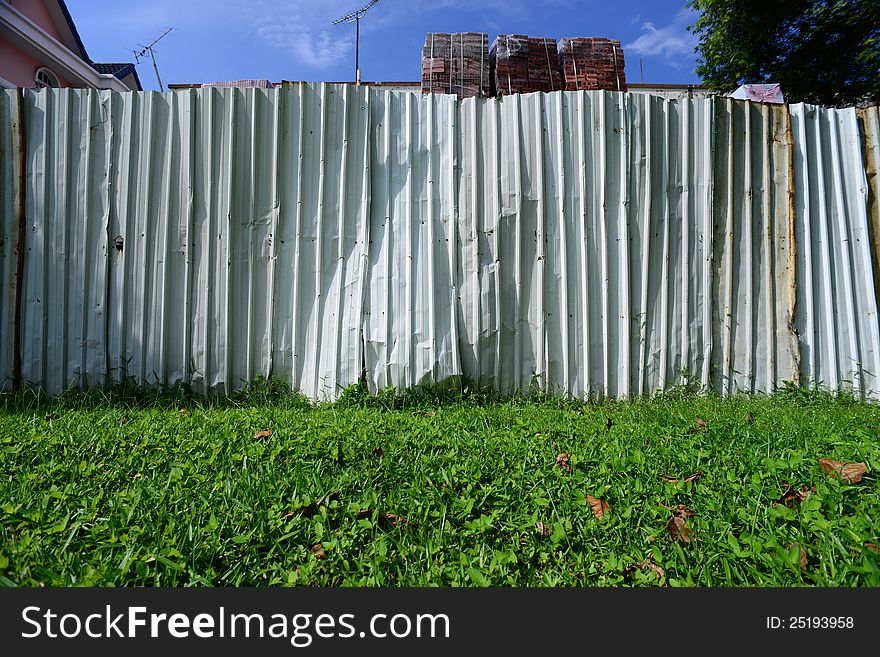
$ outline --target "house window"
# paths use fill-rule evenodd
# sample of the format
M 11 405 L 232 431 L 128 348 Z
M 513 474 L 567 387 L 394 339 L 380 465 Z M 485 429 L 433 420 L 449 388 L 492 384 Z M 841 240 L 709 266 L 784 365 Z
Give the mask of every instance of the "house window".
M 57 76 L 49 69 L 45 67 L 42 67 L 36 70 L 35 76 L 36 88 L 43 88 L 48 87 L 57 88 L 60 86 Z

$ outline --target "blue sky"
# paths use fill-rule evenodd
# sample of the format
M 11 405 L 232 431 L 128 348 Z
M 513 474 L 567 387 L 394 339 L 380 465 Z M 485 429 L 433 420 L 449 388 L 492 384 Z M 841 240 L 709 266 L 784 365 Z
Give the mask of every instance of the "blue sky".
M 330 21 L 367 3 L 362 0 L 66 0 L 90 56 L 97 62 L 134 61 L 132 50 L 158 36 L 168 27 L 175 28 L 157 47 L 157 58 L 163 83 L 207 82 L 251 78 L 276 80 L 340 81 L 354 78 L 354 25 L 332 26 Z M 519 33 L 543 37 L 605 36 L 621 40 L 625 50 L 628 82 L 640 82 L 639 62 L 642 58 L 646 83 L 695 83 L 694 38 L 685 28 L 695 17 L 685 6 L 685 0 L 459 0 L 380 0 L 361 23 L 361 67 L 363 80 L 419 80 L 421 50 L 426 32 L 487 31 L 490 41 L 499 33 Z M 141 62 L 137 70 L 145 89 L 159 89 L 150 61 Z

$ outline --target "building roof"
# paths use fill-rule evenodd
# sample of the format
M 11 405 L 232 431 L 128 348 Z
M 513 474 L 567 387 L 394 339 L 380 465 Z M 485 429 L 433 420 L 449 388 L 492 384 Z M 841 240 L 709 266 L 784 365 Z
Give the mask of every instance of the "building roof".
M 133 63 L 97 63 L 93 62 L 92 65 L 95 70 L 102 74 L 110 74 L 115 76 L 121 78 L 129 74 L 134 67 Z
M 138 90 L 143 89 L 134 63 L 98 63 L 92 62 L 91 65 L 98 73 L 112 75 L 121 80 L 123 80 L 130 75 L 133 75 Z
M 71 15 L 64 0 L 57 0 L 57 4 L 61 11 L 73 38 L 75 41 L 79 50 L 79 53 L 84 61 L 91 62 Z
M 241 79 L 243 80 L 225 81 L 221 81 L 209 83 L 203 83 L 201 87 L 242 87 L 251 88 L 272 89 L 276 85 L 266 79 Z
M 92 66 L 98 73 L 112 75 L 118 79 L 123 81 L 128 75 L 133 75 L 137 90 L 141 90 L 142 88 L 134 63 L 94 63 L 88 55 L 84 45 L 69 11 L 64 0 L 57 0 L 57 4 L 61 11 L 72 36 L 76 43 L 79 50 L 79 54 L 83 60 Z

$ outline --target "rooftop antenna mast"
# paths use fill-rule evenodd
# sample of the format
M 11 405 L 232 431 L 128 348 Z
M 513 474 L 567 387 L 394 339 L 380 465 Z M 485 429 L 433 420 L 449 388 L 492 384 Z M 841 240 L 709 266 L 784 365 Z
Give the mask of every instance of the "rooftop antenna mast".
M 361 85 L 361 78 L 359 64 L 359 22 L 365 15 L 369 9 L 379 2 L 379 0 L 371 0 L 367 5 L 348 14 L 332 22 L 332 25 L 338 25 L 344 23 L 356 22 L 356 84 Z
M 139 65 L 141 59 L 146 57 L 147 52 L 149 52 L 160 89 L 163 93 L 165 91 L 160 77 L 158 68 L 155 57 L 154 46 L 173 29 L 169 27 L 166 31 L 154 40 L 149 45 L 137 44 L 142 49 L 138 51 L 133 51 L 137 62 Z

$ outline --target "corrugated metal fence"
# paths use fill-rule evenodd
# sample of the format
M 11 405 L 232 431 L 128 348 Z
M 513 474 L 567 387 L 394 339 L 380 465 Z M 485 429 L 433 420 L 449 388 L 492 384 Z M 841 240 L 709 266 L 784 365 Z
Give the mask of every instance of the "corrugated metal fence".
M 879 111 L 761 105 L 719 98 L 674 101 L 645 95 L 593 92 L 534 94 L 489 100 L 373 90 L 364 87 L 300 84 L 273 89 L 197 89 L 164 94 L 74 90 L 26 91 L 1 94 L 3 304 L 0 308 L 0 370 L 8 388 L 16 373 L 15 352 L 20 353 L 20 377 L 52 391 L 128 376 L 147 384 L 189 381 L 198 389 L 236 389 L 257 375 L 281 378 L 314 399 L 333 398 L 365 372 L 371 389 L 405 387 L 463 374 L 507 393 L 533 386 L 562 393 L 625 396 L 647 393 L 689 381 L 721 391 L 768 391 L 788 380 L 880 395 L 880 327 L 877 320 Z M 20 198 L 21 162 L 24 166 L 25 198 Z M 20 159 L 19 108 L 24 119 Z

